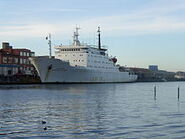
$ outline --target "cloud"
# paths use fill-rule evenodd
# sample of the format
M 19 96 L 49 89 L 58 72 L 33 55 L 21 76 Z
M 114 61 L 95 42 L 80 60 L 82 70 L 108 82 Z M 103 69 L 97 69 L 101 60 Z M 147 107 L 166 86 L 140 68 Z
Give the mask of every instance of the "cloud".
M 65 8 L 66 9 L 62 8 L 59 9 L 55 8 L 57 9 L 53 9 L 41 10 L 43 11 L 56 12 L 78 12 L 83 11 L 85 10 L 79 9 Z
M 165 0 L 163 2 L 155 0 L 155 3 L 150 3 L 150 5 L 146 5 L 144 9 L 133 11 L 129 13 L 123 13 L 118 15 L 93 17 L 89 19 L 78 18 L 67 20 L 63 19 L 60 21 L 55 22 L 55 21 L 48 23 L 45 21 L 36 22 L 32 22 L 22 21 L 22 23 L 18 23 L 14 24 L 15 23 L 0 24 L 0 36 L 15 36 L 26 37 L 24 36 L 33 37 L 41 36 L 50 32 L 54 34 L 59 35 L 63 34 L 65 36 L 71 34 L 76 24 L 80 25 L 82 28 L 84 33 L 82 34 L 87 34 L 95 32 L 97 28 L 97 26 L 101 25 L 104 34 L 116 36 L 117 35 L 136 35 L 151 34 L 155 34 L 175 32 L 185 32 L 185 16 L 176 14 L 175 13 L 185 11 L 185 3 L 182 3 L 182 1 L 175 1 L 178 3 L 174 3 L 174 1 L 169 0 L 168 2 Z M 74 12 L 82 10 L 80 9 L 47 9 L 47 11 L 70 12 Z
M 0 31 L 0 37 L 6 37 L 4 36 L 15 37 L 27 37 L 25 36 L 32 37 L 36 37 L 40 36 L 44 34 L 47 34 L 49 30 L 50 31 L 55 32 L 56 28 L 52 25 L 46 24 L 34 24 L 32 25 L 28 24 L 24 24 L 20 26 L 18 25 L 14 25 L 0 26 L 1 33 Z
M 85 33 L 86 34 L 95 32 L 95 31 L 99 25 L 102 27 L 104 33 L 106 34 L 106 33 L 114 35 L 121 35 L 119 34 L 126 35 L 139 35 L 148 34 L 165 33 L 181 31 L 185 31 L 185 21 L 179 21 L 178 19 L 169 17 L 168 18 L 162 17 L 153 17 L 151 20 L 151 17 L 142 17 L 139 19 L 132 19 L 135 17 L 131 16 L 129 17 L 131 18 L 125 18 L 125 16 L 113 16 L 109 17 L 104 17 L 93 19 L 78 22 L 78 25 L 80 25 Z M 56 34 L 68 34 L 72 32 L 75 26 L 75 24 L 66 22 L 62 23 L 52 23 L 54 24 L 38 23 L 18 25 L 12 26 L 14 25 L 0 26 L 0 27 L 1 33 L 0 31 L 0 36 L 31 36 L 29 37 L 36 36 L 40 36 L 49 32 Z

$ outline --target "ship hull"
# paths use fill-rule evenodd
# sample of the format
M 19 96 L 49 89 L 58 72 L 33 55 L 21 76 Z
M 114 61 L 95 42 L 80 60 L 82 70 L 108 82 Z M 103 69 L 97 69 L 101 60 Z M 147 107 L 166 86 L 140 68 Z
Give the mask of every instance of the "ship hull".
M 123 72 L 115 71 L 117 72 L 105 71 L 101 70 L 89 69 L 85 67 L 75 66 L 77 67 L 72 66 L 67 62 L 57 59 L 45 57 L 32 57 L 34 58 L 30 58 L 31 63 L 34 65 L 39 75 L 42 82 L 43 83 L 104 83 L 123 82 L 133 82 L 137 80 L 137 75 L 129 74 L 129 72 Z

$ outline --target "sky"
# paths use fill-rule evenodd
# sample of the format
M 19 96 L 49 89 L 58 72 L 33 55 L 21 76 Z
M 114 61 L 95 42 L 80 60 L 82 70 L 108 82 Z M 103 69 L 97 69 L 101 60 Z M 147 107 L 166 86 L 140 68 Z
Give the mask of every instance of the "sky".
M 26 48 L 30 49 L 36 53 L 36 55 L 49 55 L 49 50 L 48 45 L 45 39 L 48 33 L 52 33 L 52 46 L 63 44 L 70 44 L 72 41 L 72 36 L 76 26 L 80 26 L 80 41 L 90 44 L 97 44 L 97 34 L 96 32 L 99 25 L 101 28 L 102 34 L 102 43 L 108 50 L 109 55 L 117 57 L 120 65 L 132 67 L 148 68 L 148 65 L 158 65 L 160 70 L 177 71 L 185 71 L 185 0 L 90 0 L 12 0 L 0 0 L 0 42 L 8 42 L 15 48 Z M 54 47 L 52 51 L 54 56 Z

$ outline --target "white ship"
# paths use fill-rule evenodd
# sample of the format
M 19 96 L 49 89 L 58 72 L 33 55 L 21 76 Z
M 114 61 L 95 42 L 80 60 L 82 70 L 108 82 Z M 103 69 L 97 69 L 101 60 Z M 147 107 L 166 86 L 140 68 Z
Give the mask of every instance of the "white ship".
M 78 29 L 80 28 L 76 28 L 76 30 L 74 33 L 73 40 L 73 44 L 71 45 L 60 45 L 55 47 L 56 51 L 55 52 L 55 58 L 51 57 L 51 50 L 50 52 L 50 57 L 46 56 L 42 56 L 34 57 L 30 58 L 31 63 L 34 65 L 39 75 L 42 82 L 45 83 L 98 83 L 121 82 L 133 82 L 137 80 L 137 75 L 134 74 L 127 71 L 120 71 L 119 69 L 120 67 L 116 65 L 117 60 L 118 59 L 109 57 L 108 52 L 107 54 L 107 49 L 101 47 L 100 30 L 100 28 L 98 28 L 98 46 L 96 49 L 94 46 L 85 44 L 81 44 L 78 38 L 79 36 Z M 51 49 L 51 40 L 49 40 L 50 47 L 50 51 Z

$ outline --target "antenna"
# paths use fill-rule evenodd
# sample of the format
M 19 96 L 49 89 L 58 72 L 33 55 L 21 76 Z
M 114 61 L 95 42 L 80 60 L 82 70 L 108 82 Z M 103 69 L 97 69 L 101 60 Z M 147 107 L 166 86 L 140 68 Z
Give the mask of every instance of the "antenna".
M 101 34 L 100 27 L 98 27 L 98 32 L 97 30 L 98 34 L 98 47 L 101 51 L 101 36 L 100 32 Z
M 79 36 L 78 30 L 80 29 L 80 28 L 76 26 L 75 31 L 73 37 L 73 45 L 78 46 L 80 46 L 80 42 L 78 38 Z
M 51 33 L 49 33 L 49 34 L 46 38 L 47 41 L 48 39 L 49 51 L 49 58 L 53 57 L 52 56 L 51 43 Z

